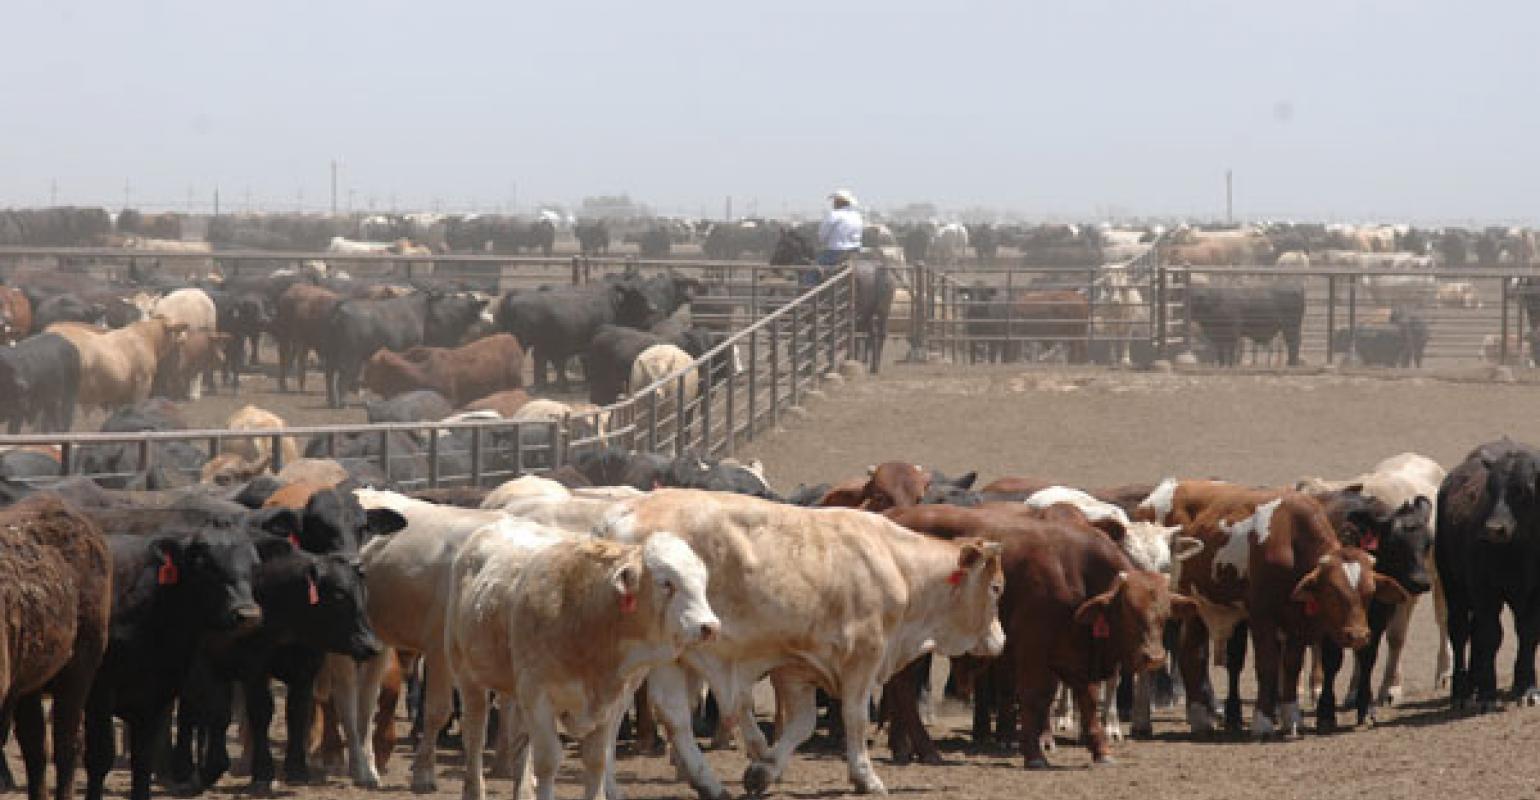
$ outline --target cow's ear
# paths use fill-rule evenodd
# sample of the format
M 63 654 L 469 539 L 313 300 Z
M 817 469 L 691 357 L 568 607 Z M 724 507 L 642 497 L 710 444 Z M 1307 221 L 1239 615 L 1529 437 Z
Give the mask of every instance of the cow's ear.
M 1175 619 L 1189 619 L 1197 616 L 1199 612 L 1199 605 L 1197 601 L 1185 595 L 1177 594 L 1171 594 L 1171 617 Z
M 961 544 L 956 567 L 963 570 L 968 570 L 985 561 L 989 557 L 986 550 L 987 543 L 981 540 L 967 540 Z
M 1381 573 L 1374 573 L 1374 598 L 1382 603 L 1393 605 L 1404 602 L 1411 597 L 1410 593 L 1393 578 Z
M 628 560 L 620 565 L 611 575 L 611 583 L 618 597 L 619 602 L 623 611 L 634 610 L 637 596 L 641 582 L 641 566 L 634 561 Z
M 1174 560 L 1180 562 L 1191 558 L 1201 553 L 1205 546 L 1203 541 L 1196 538 L 1177 535 L 1181 528 L 1177 526 L 1170 529 L 1173 537 L 1172 556 Z
M 1107 590 L 1086 600 L 1076 611 L 1074 615 L 1074 621 L 1078 624 L 1088 624 L 1092 622 L 1096 614 L 1103 612 L 1110 608 L 1125 584 L 1128 576 L 1128 572 L 1119 572 Z
M 365 511 L 366 527 L 371 534 L 381 536 L 392 534 L 407 527 L 407 521 L 401 514 L 394 510 L 386 508 L 370 508 Z
M 1300 579 L 1291 593 L 1290 599 L 1294 602 L 1303 602 L 1313 597 L 1314 588 L 1320 577 L 1321 567 L 1317 566 Z

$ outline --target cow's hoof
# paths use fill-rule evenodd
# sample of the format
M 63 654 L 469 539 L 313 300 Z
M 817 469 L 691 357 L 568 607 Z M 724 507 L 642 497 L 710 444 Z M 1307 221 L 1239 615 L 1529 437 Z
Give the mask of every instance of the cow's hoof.
M 888 794 L 884 784 L 877 778 L 873 775 L 863 779 L 853 779 L 852 782 L 856 793 L 866 795 L 884 796 Z
M 1040 748 L 1046 752 L 1054 752 L 1057 746 L 1055 738 L 1052 734 L 1044 734 L 1040 739 Z
M 1483 714 L 1499 712 L 1503 710 L 1503 706 L 1501 702 L 1495 699 L 1483 699 L 1476 702 L 1476 711 Z
M 1130 731 L 1131 738 L 1148 740 L 1153 738 L 1153 725 L 1133 725 Z
M 246 791 L 249 795 L 261 797 L 270 797 L 274 795 L 272 780 L 257 780 L 253 779 L 248 785 Z
M 1540 688 L 1532 687 L 1518 694 L 1517 702 L 1520 707 L 1532 707 L 1540 705 Z
M 731 793 L 724 788 L 714 790 L 706 788 L 697 787 L 696 792 L 699 800 L 733 800 Z
M 919 757 L 920 763 L 930 766 L 943 766 L 945 762 L 939 752 L 926 752 Z
M 1124 735 L 1120 725 L 1114 725 L 1106 727 L 1106 733 L 1109 739 L 1115 743 L 1120 743 L 1124 741 Z
M 1337 732 L 1338 725 L 1334 714 L 1323 714 L 1318 715 L 1317 726 L 1317 733 L 1322 734 L 1328 734 Z
M 1397 685 L 1391 687 L 1380 693 L 1377 699 L 1377 703 L 1383 706 L 1392 707 L 1396 705 L 1400 702 L 1403 695 L 1403 690 L 1401 686 Z
M 204 790 L 202 783 L 195 778 L 184 781 L 169 783 L 165 785 L 166 793 L 175 797 L 186 798 L 195 797 L 202 794 Z M 6 787 L 0 786 L 0 789 L 13 790 L 17 787 Z
M 771 774 L 769 765 L 756 762 L 750 764 L 745 770 L 743 777 L 743 783 L 746 794 L 750 797 L 763 797 L 770 786 Z
M 1045 757 L 1037 757 L 1026 760 L 1025 768 L 1029 770 L 1043 770 L 1049 768 L 1049 763 Z
M 1110 755 L 1101 755 L 1093 758 L 1092 764 L 1092 768 L 1114 766 L 1118 762 Z
M 437 792 L 436 777 L 429 772 L 428 774 L 414 774 L 412 780 L 411 787 L 411 791 L 416 794 L 429 794 Z

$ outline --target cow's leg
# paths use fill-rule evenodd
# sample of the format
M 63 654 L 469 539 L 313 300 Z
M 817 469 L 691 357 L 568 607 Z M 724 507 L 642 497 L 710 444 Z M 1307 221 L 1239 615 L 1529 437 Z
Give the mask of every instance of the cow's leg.
M 1313 649 L 1320 661 L 1322 681 L 1316 704 L 1317 732 L 1326 733 L 1335 731 L 1337 727 L 1336 718 L 1337 704 L 1335 694 L 1335 683 L 1343 662 L 1344 653 L 1341 647 L 1334 642 L 1323 638 Z
M 1389 648 L 1385 662 L 1385 667 L 1380 687 L 1374 699 L 1378 704 L 1390 706 L 1399 702 L 1403 694 L 1401 670 L 1401 661 L 1409 630 L 1412 614 L 1421 596 L 1413 596 L 1405 602 L 1395 605 L 1384 627 L 1384 632 Z M 1440 638 L 1439 647 L 1441 657 L 1448 649 L 1448 641 L 1444 626 L 1439 625 Z M 1371 670 L 1364 673 L 1364 687 L 1370 687 Z
M 1434 616 L 1439 633 L 1439 651 L 1436 657 L 1435 672 L 1433 683 L 1435 689 L 1443 688 L 1450 683 L 1454 658 L 1449 626 L 1450 618 L 1448 604 L 1442 581 L 1436 568 L 1428 570 L 1432 577 L 1432 595 Z M 1410 609 L 1407 613 L 1409 625 Z
M 1536 651 L 1540 641 L 1540 596 L 1527 598 L 1515 604 L 1515 620 L 1514 625 L 1517 642 L 1514 665 L 1512 694 L 1515 701 L 1522 706 L 1540 705 L 1540 688 L 1536 682 Z
M 925 659 L 921 657 L 898 672 L 884 687 L 881 704 L 889 726 L 889 742 L 895 764 L 904 765 L 916 757 L 923 763 L 937 765 L 943 763 L 940 754 L 927 732 L 918 710 L 919 690 Z
M 555 781 L 562 753 L 562 747 L 549 701 L 539 697 L 530 707 L 526 719 L 530 740 L 530 752 L 536 800 L 555 800 Z
M 654 710 L 648 699 L 645 684 L 634 695 L 633 703 L 635 712 L 635 741 L 636 751 L 640 754 L 656 754 L 661 743 L 657 733 L 657 722 Z
M 584 800 L 596 800 L 602 787 L 606 796 L 604 800 L 624 800 L 613 776 L 613 746 L 624 704 L 619 702 L 613 713 L 609 714 L 591 731 L 580 742 L 580 757 L 584 767 Z
M 381 781 L 375 765 L 375 756 L 370 730 L 372 713 L 378 701 L 381 682 L 389 660 L 396 656 L 387 648 L 379 655 L 357 664 L 348 658 L 332 688 L 332 699 L 346 738 L 349 762 L 349 772 L 355 785 L 368 788 L 378 788 Z
M 1237 625 L 1226 642 L 1225 663 L 1228 681 L 1224 712 L 1226 730 L 1237 734 L 1242 728 L 1242 719 L 1240 682 L 1245 662 L 1248 628 L 1245 622 Z
M 816 688 L 806 681 L 793 679 L 780 682 L 777 689 L 778 699 L 786 714 L 785 724 L 776 742 L 762 758 L 755 758 L 745 771 L 743 778 L 745 790 L 750 796 L 762 796 L 771 784 L 779 779 L 796 748 L 812 736 L 817 720 Z M 851 740 L 849 723 L 853 707 L 858 707 L 861 722 L 858 727 L 864 756 L 866 724 L 866 699 L 872 694 L 869 690 L 863 695 L 846 693 L 841 704 L 847 731 L 847 745 Z M 752 756 L 754 748 L 749 735 L 745 733 L 745 748 Z M 783 691 L 785 695 L 784 700 L 779 697 Z M 856 786 L 861 791 L 861 783 Z
M 91 657 L 82 651 L 53 680 L 53 700 L 50 712 L 55 773 L 55 800 L 72 800 L 74 788 L 74 779 L 80 757 L 81 737 L 85 705 L 99 659 Z
M 675 663 L 654 668 L 649 674 L 647 682 L 650 699 L 657 711 L 669 735 L 677 765 L 702 800 L 727 800 L 729 795 L 708 766 L 694 737 L 691 723 L 688 684 L 684 669 Z M 722 701 L 735 707 L 740 698 L 722 691 L 722 687 L 714 685 L 713 689 Z M 754 726 L 751 718 L 746 725 Z
M 1298 682 L 1303 666 L 1306 649 L 1305 640 L 1289 635 L 1280 645 L 1279 673 L 1277 690 L 1279 698 L 1278 709 L 1278 721 L 1281 735 L 1288 737 L 1297 737 L 1301 734 L 1302 719 L 1298 694 Z M 1338 663 L 1339 668 L 1341 660 L 1339 650 Z
M 1103 682 L 1100 713 L 1101 717 L 1100 721 L 1103 734 L 1107 736 L 1112 742 L 1121 742 L 1123 738 L 1119 714 L 1117 697 L 1121 684 L 1118 673 L 1114 673 L 1107 681 Z
M 1255 656 L 1254 670 L 1257 686 L 1257 697 L 1255 702 L 1251 735 L 1256 739 L 1276 734 L 1275 715 L 1278 709 L 1280 687 L 1293 698 L 1297 693 L 1298 669 L 1289 673 L 1295 684 L 1281 687 L 1280 683 L 1282 651 L 1276 629 L 1270 622 L 1253 621 L 1250 626 Z
M 1044 750 L 1044 735 L 1053 735 L 1046 724 L 1051 705 L 1057 688 L 1057 682 L 1048 671 L 1045 664 L 1028 662 L 1016 670 L 1020 726 L 1020 745 L 1026 769 L 1041 769 L 1049 767 Z M 1032 654 L 1045 659 L 1045 654 Z
M 487 689 L 462 680 L 460 684 L 462 709 L 461 724 L 465 768 L 462 790 L 462 800 L 482 800 L 484 793 L 484 755 L 489 706 L 489 694 Z
M 22 754 L 26 778 L 28 800 L 44 800 L 46 783 L 47 746 L 46 741 L 46 725 L 40 694 L 22 698 L 16 702 L 12 713 L 17 741 Z
M 87 775 L 86 800 L 102 800 L 105 778 L 113 766 L 116 758 L 116 736 L 113 724 L 112 698 L 106 691 L 94 691 L 88 700 L 84 729 L 84 761 Z M 134 733 L 136 720 L 131 719 L 125 723 L 131 738 Z
M 848 772 L 852 785 L 858 793 L 885 795 L 887 790 L 875 771 L 867 749 L 868 707 L 876 685 L 875 673 L 858 677 L 846 676 L 843 680 L 842 713 L 846 739 Z M 816 717 L 816 710 L 811 702 L 804 702 L 803 712 L 808 718 L 808 736 L 811 732 L 811 725 Z M 786 758 L 788 758 L 798 742 L 786 750 Z M 810 686 L 807 699 L 812 697 Z
M 1081 718 L 1082 735 L 1091 753 L 1094 764 L 1109 764 L 1113 762 L 1108 739 L 1102 726 L 1101 716 L 1097 708 L 1097 695 L 1105 691 L 1109 683 L 1079 683 L 1070 689 Z
M 270 748 L 268 733 L 274 709 L 274 701 L 268 685 L 266 674 L 243 681 L 243 691 L 246 703 L 245 708 L 248 726 L 247 752 L 251 754 L 250 791 L 255 794 L 270 795 L 276 772 Z
M 1070 688 L 1066 685 L 1060 685 L 1056 693 L 1053 714 L 1053 727 L 1055 732 L 1070 732 L 1076 729 L 1075 709 L 1073 702 Z
M 422 731 L 419 737 L 412 765 L 412 791 L 420 793 L 436 792 L 436 782 L 433 759 L 438 735 L 448 722 L 452 711 L 452 686 L 447 664 L 441 654 L 429 653 L 424 655 L 423 697 L 421 702 L 424 717 Z
M 1388 627 L 1394 624 L 1394 618 L 1402 613 L 1404 604 L 1390 606 L 1374 601 L 1369 608 L 1370 635 L 1368 644 L 1354 653 L 1356 695 L 1353 699 L 1353 705 L 1357 712 L 1357 722 L 1361 725 L 1368 721 L 1376 719 L 1375 697 L 1371 690 L 1373 670 L 1378 659 L 1379 647 Z M 1393 667 L 1387 662 L 1385 674 L 1388 683 Z
M 1479 711 L 1496 711 L 1499 707 L 1495 666 L 1495 660 L 1503 638 L 1500 616 L 1502 600 L 1494 595 L 1496 588 L 1487 588 L 1477 598 L 1476 607 L 1473 614 L 1470 634 L 1471 650 L 1469 660 L 1469 678 Z
M 1153 737 L 1152 713 L 1155 673 L 1150 671 L 1142 671 L 1135 674 L 1133 681 L 1133 698 L 1130 735 L 1134 738 L 1149 738 Z
M 498 693 L 495 707 L 497 711 L 497 733 L 494 743 L 493 758 L 489 773 L 490 777 L 502 779 L 514 778 L 514 769 L 522 769 L 520 758 L 520 748 L 526 748 L 524 753 L 527 757 L 527 739 L 517 738 L 514 734 L 515 730 L 523 731 L 508 723 L 519 711 L 516 700 L 511 693 Z
M 1201 619 L 1194 617 L 1183 621 L 1177 652 L 1181 675 L 1187 700 L 1187 720 L 1193 734 L 1211 734 L 1216 728 L 1213 710 L 1213 697 L 1208 677 L 1208 659 L 1209 635 L 1206 626 Z
M 285 706 L 286 733 L 288 737 L 284 765 L 284 782 L 292 786 L 309 784 L 313 781 L 308 762 L 309 739 L 315 707 L 314 694 L 316 675 L 319 671 L 324 655 L 316 653 L 312 656 L 306 655 L 306 662 L 297 669 L 292 680 L 287 681 L 288 689 Z
M 374 684 L 360 680 L 360 707 L 363 713 L 373 713 L 372 734 L 369 738 L 371 760 L 377 775 L 385 769 L 397 742 L 395 714 L 403 691 L 403 672 L 399 660 L 392 656 L 393 661 L 387 662 L 383 679 L 374 691 L 378 693 L 378 699 L 372 704 L 363 701 L 369 694 L 365 691 Z

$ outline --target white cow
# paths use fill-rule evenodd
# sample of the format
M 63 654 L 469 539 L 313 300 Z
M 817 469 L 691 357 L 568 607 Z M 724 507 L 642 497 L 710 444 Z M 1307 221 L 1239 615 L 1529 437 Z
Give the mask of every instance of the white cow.
M 691 646 L 714 639 L 722 625 L 707 600 L 708 569 L 684 541 L 668 533 L 656 533 L 639 544 L 597 540 L 522 520 L 504 519 L 472 533 L 454 557 L 445 628 L 446 659 L 462 696 L 465 762 L 464 800 L 483 798 L 483 755 L 491 691 L 513 699 L 514 715 L 503 720 L 514 740 L 528 736 L 537 799 L 555 800 L 555 779 L 562 752 L 558 726 L 580 741 L 586 798 L 595 798 L 602 784 L 609 800 L 621 800 L 611 770 L 615 737 L 623 712 L 650 668 L 674 661 Z M 522 765 L 514 772 L 521 783 Z

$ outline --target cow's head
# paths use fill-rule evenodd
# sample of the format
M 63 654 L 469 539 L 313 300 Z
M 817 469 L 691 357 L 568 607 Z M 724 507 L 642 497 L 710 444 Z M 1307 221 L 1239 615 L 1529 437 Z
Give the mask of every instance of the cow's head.
M 1344 648 L 1356 649 L 1366 644 L 1370 634 L 1366 612 L 1369 602 L 1376 599 L 1391 604 L 1402 602 L 1410 596 L 1393 578 L 1374 572 L 1375 558 L 1355 546 L 1345 546 L 1320 558 L 1314 567 L 1297 582 L 1291 594 L 1290 600 L 1301 605 L 1304 616 L 1323 633 Z
M 932 474 L 922 466 L 906 462 L 886 462 L 869 469 L 869 478 L 862 492 L 863 499 L 862 508 L 877 513 L 896 507 L 905 507 L 919 504 L 929 488 Z
M 1131 673 L 1156 669 L 1165 663 L 1163 636 L 1166 621 L 1172 617 L 1185 618 L 1197 613 L 1197 603 L 1190 598 L 1170 592 L 1168 578 L 1155 572 L 1137 570 L 1118 573 L 1108 588 L 1084 601 L 1075 611 L 1074 620 L 1077 624 L 1089 626 L 1093 642 L 1105 642 L 1122 666 Z
M 1195 556 L 1203 549 L 1203 541 L 1190 537 L 1180 536 L 1181 526 L 1166 526 L 1149 522 L 1132 522 L 1125 526 L 1121 526 L 1121 536 L 1115 538 L 1121 548 L 1137 568 L 1163 574 L 1171 573 L 1173 564 Z
M 240 454 L 230 453 L 220 453 L 204 464 L 200 470 L 200 483 L 224 487 L 230 487 L 247 482 L 268 471 L 271 459 L 270 455 L 265 455 L 254 461 L 250 461 Z
M 977 477 L 977 471 L 970 471 L 956 478 L 950 478 L 938 471 L 933 470 L 930 477 L 930 483 L 920 500 L 921 504 L 942 504 L 969 507 L 980 505 L 984 500 L 982 494 L 973 490 Z
M 1426 561 L 1433 545 L 1433 535 L 1430 527 L 1432 504 L 1427 497 L 1419 496 L 1394 509 L 1376 499 L 1356 505 L 1348 511 L 1337 532 L 1343 543 L 1353 545 L 1372 556 L 1377 571 L 1392 578 L 1411 594 L 1421 594 L 1431 589 L 1431 577 L 1427 570 Z
M 217 536 L 209 538 L 197 535 L 192 537 L 157 537 L 148 544 L 157 585 L 177 593 L 177 606 L 198 610 L 202 615 L 202 624 L 213 630 L 230 631 L 250 630 L 262 622 L 262 613 L 253 594 L 253 572 L 259 561 L 257 549 L 242 536 Z
M 388 508 L 363 508 L 353 491 L 357 484 L 348 485 L 320 490 L 311 495 L 302 512 L 297 539 L 303 549 L 315 553 L 332 553 L 355 554 L 372 538 L 379 535 L 388 535 L 406 527 L 406 520 L 400 513 Z
M 957 541 L 957 555 L 954 567 L 944 579 L 949 585 L 951 606 L 944 611 L 941 624 L 935 633 L 934 642 L 936 651 L 951 658 L 967 654 L 987 657 L 997 656 L 1003 652 L 1005 637 L 998 615 L 998 602 L 1004 591 L 1004 579 L 1001 563 L 1001 544 L 980 539 L 962 539 Z
M 1540 466 L 1530 454 L 1517 450 L 1510 450 L 1493 460 L 1483 459 L 1487 475 L 1486 493 L 1492 504 L 1480 534 L 1482 540 L 1496 544 L 1505 544 L 1513 541 L 1520 529 L 1535 524 L 1540 507 Z
M 316 555 L 299 550 L 289 540 L 271 537 L 259 544 L 262 553 L 261 576 L 258 582 L 258 597 L 266 615 L 283 619 L 294 630 L 300 643 L 325 651 L 349 656 L 359 661 L 376 655 L 384 648 L 366 617 L 367 597 L 362 564 L 356 555 Z
M 634 556 L 624 559 L 615 570 L 611 578 L 622 614 L 650 614 L 667 638 L 681 648 L 709 641 L 720 633 L 722 624 L 707 600 L 708 573 L 705 565 L 688 544 L 672 533 L 660 532 L 648 537 Z

